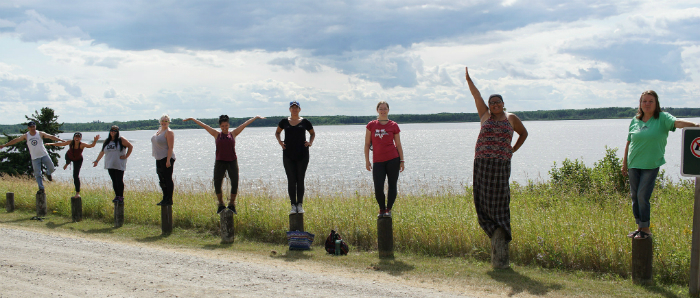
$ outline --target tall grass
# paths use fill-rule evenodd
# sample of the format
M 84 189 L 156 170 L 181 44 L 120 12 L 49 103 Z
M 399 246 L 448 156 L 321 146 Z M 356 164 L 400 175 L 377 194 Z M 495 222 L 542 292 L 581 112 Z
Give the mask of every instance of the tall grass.
M 563 175 L 548 182 L 513 183 L 511 209 L 513 237 L 510 248 L 511 261 L 518 264 L 570 270 L 585 270 L 627 277 L 631 270 L 631 242 L 625 235 L 636 228 L 632 214 L 628 194 L 619 187 L 620 180 L 615 177 L 614 156 L 605 156 L 612 163 L 588 169 L 593 178 L 577 175 Z M 478 225 L 470 187 L 456 182 L 444 180 L 438 183 L 427 179 L 408 183 L 422 187 L 409 191 L 401 190 L 393 211 L 395 248 L 400 251 L 445 257 L 461 257 L 485 260 L 490 259 L 490 241 Z M 347 182 L 312 179 L 307 182 L 307 194 L 304 205 L 306 230 L 317 235 L 319 247 L 332 228 L 338 231 L 353 249 L 374 250 L 377 246 L 376 221 L 377 205 L 373 195 L 371 181 Z M 687 284 L 688 280 L 692 228 L 693 184 L 688 179 L 675 182 L 661 178 L 652 197 L 652 231 L 654 235 L 654 257 L 655 279 L 663 283 Z M 286 181 L 253 180 L 240 182 L 237 204 L 238 215 L 234 217 L 237 238 L 275 243 L 286 243 L 285 233 L 288 229 L 289 202 L 286 193 Z M 181 228 L 216 234 L 219 226 L 214 193 L 209 180 L 181 180 L 176 183 L 173 211 L 174 225 Z M 159 225 L 160 209 L 155 204 L 161 200 L 161 192 L 156 180 L 127 182 L 125 197 L 125 223 Z M 111 222 L 113 218 L 112 189 L 109 182 L 83 179 L 83 216 Z M 2 177 L 0 181 L 0 192 L 14 192 L 17 208 L 31 210 L 35 208 L 36 182 L 29 179 Z M 70 218 L 70 196 L 74 195 L 71 181 L 60 181 L 46 184 L 49 212 Z M 584 190 L 571 179 L 591 179 Z M 615 154 L 615 150 L 608 150 L 608 155 Z M 555 166 L 553 172 L 564 170 Z M 581 162 L 576 167 L 586 167 Z

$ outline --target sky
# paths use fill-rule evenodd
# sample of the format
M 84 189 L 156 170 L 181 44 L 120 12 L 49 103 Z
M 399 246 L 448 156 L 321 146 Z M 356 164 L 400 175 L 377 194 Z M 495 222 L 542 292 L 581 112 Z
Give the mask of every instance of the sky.
M 180 0 L 176 1 L 0 0 L 0 124 L 25 123 L 25 116 L 46 106 L 55 110 L 61 122 L 118 121 L 156 119 L 165 113 L 174 118 L 215 118 L 222 114 L 238 117 L 287 115 L 290 100 L 300 101 L 303 115 L 374 115 L 377 101 L 386 100 L 394 114 L 456 112 L 476 112 L 474 102 L 463 77 L 466 66 L 483 96 L 500 93 L 509 112 L 607 107 L 637 107 L 641 92 L 651 89 L 658 91 L 662 107 L 700 107 L 700 1 L 605 1 L 601 0 L 535 1 L 505 0 L 418 1 L 408 0 L 370 1 L 293 1 L 283 0 L 229 1 Z

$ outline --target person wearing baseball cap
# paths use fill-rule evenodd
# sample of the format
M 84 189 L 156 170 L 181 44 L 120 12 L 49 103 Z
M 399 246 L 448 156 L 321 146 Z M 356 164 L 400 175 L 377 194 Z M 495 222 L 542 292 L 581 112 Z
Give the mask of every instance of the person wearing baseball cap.
M 55 136 L 36 130 L 36 123 L 33 121 L 27 122 L 28 132 L 20 136 L 3 145 L 0 145 L 0 149 L 6 147 L 11 146 L 19 142 L 26 140 L 30 154 L 35 177 L 37 181 L 39 189 L 37 193 L 38 195 L 44 193 L 44 188 L 42 176 L 42 165 L 46 167 L 46 175 L 48 180 L 52 182 L 52 173 L 55 171 L 53 163 L 44 145 L 43 139 L 50 139 L 59 142 L 63 142 L 63 140 Z

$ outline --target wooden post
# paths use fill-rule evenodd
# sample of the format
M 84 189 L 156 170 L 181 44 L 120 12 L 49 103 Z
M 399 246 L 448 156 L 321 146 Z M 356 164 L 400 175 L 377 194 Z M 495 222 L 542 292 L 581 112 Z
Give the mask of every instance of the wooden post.
M 220 217 L 220 228 L 222 243 L 233 243 L 235 234 L 234 230 L 233 217 L 233 211 L 227 208 L 219 213 Z
M 15 210 L 14 193 L 10 192 L 9 192 L 7 193 L 6 194 L 6 210 L 9 214 L 9 212 L 13 212 Z
M 289 231 L 298 231 L 303 232 L 304 230 L 304 214 L 302 213 L 296 213 L 294 214 L 290 214 L 289 217 Z
M 37 193 L 36 196 L 36 206 L 37 216 L 40 217 L 46 216 L 48 212 L 47 209 L 47 203 L 45 191 L 41 193 Z
M 71 204 L 72 218 L 73 222 L 80 222 L 82 219 L 82 201 L 81 197 L 71 197 Z
M 695 180 L 694 208 L 693 223 L 692 244 L 691 253 L 690 270 L 689 291 L 691 296 L 697 297 L 700 292 L 700 178 L 696 177 Z
M 379 217 L 377 221 L 378 250 L 380 258 L 394 258 L 393 228 L 392 217 Z
M 653 283 L 652 267 L 653 261 L 653 240 L 651 236 L 646 239 L 632 239 L 632 279 L 635 284 L 639 284 L 648 285 Z
M 494 269 L 509 269 L 509 244 L 507 240 L 507 233 L 504 229 L 499 227 L 496 230 L 491 238 L 491 264 Z
M 114 205 L 114 215 L 115 227 L 118 228 L 122 226 L 124 222 L 124 203 L 122 202 L 115 202 Z
M 161 205 L 161 222 L 162 234 L 164 235 L 168 235 L 172 232 L 173 226 L 172 209 L 172 205 Z

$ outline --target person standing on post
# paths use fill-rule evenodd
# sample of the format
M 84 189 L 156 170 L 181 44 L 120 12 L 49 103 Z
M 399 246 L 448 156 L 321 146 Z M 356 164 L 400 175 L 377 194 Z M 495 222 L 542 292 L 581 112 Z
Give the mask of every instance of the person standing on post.
M 46 175 L 48 180 L 52 182 L 52 174 L 55 170 L 54 165 L 46 150 L 43 141 L 44 138 L 53 140 L 59 142 L 64 142 L 63 140 L 55 136 L 47 134 L 41 131 L 36 130 L 36 124 L 33 120 L 27 123 L 28 131 L 27 133 L 20 136 L 3 145 L 0 145 L 0 149 L 9 146 L 13 145 L 26 139 L 31 159 L 34 173 L 39 189 L 36 194 L 41 194 L 45 192 L 44 189 L 42 174 L 42 165 L 46 167 Z
M 669 131 L 673 131 L 677 128 L 700 126 L 696 123 L 677 119 L 670 114 L 661 111 L 657 93 L 651 89 L 643 92 L 640 98 L 637 115 L 630 122 L 622 168 L 623 175 L 629 176 L 630 190 L 633 213 L 638 229 L 629 233 L 627 237 L 637 239 L 645 239 L 651 236 L 650 225 L 650 200 L 660 166 L 665 164 L 664 154 Z
M 480 119 L 481 127 L 476 144 L 473 171 L 473 192 L 474 202 L 480 226 L 490 238 L 498 228 L 502 228 L 506 233 L 506 241 L 510 242 L 512 239 L 510 223 L 510 195 L 509 180 L 511 172 L 511 157 L 523 144 L 528 136 L 528 132 L 519 118 L 514 114 L 505 112 L 503 97 L 497 93 L 489 96 L 487 105 L 469 75 L 468 68 L 465 68 L 466 79 L 471 93 L 475 101 L 476 108 Z M 511 146 L 514 131 L 519 136 L 514 146 Z
M 377 105 L 376 109 L 378 114 L 377 120 L 370 121 L 366 127 L 366 131 L 364 151 L 366 163 L 366 170 L 372 171 L 375 190 L 376 199 L 379 206 L 379 212 L 378 217 L 392 217 L 391 211 L 397 195 L 397 184 L 399 173 L 404 171 L 404 157 L 399 134 L 400 130 L 397 123 L 388 119 L 389 105 L 386 101 L 380 101 Z M 388 192 L 386 197 L 384 191 L 384 182 L 388 177 Z M 373 163 L 370 163 L 369 156 L 370 149 L 373 151 L 372 158 Z
M 109 134 L 103 145 L 102 150 L 96 159 L 93 163 L 93 167 L 96 167 L 103 156 L 105 157 L 105 161 L 104 165 L 107 170 L 112 181 L 115 197 L 112 202 L 123 204 L 124 200 L 123 194 L 124 192 L 124 184 L 123 179 L 128 157 L 131 155 L 133 148 L 132 144 L 127 139 L 119 136 L 119 126 L 112 125 Z
M 279 122 L 275 135 L 279 143 L 283 150 L 283 163 L 288 181 L 288 189 L 291 205 L 291 209 L 290 214 L 301 213 L 305 213 L 302 206 L 305 188 L 304 187 L 304 181 L 305 175 L 309 161 L 309 148 L 312 144 L 315 138 L 315 133 L 311 122 L 299 116 L 301 110 L 300 105 L 297 101 L 291 101 L 289 109 L 291 116 Z M 281 141 L 281 133 L 284 129 L 285 135 L 285 140 Z M 310 135 L 309 141 L 306 141 L 306 130 Z
M 214 187 L 218 202 L 217 214 L 228 208 L 235 214 L 237 214 L 235 207 L 235 201 L 237 194 L 239 176 L 237 158 L 235 151 L 235 137 L 239 135 L 244 129 L 248 125 L 258 119 L 265 119 L 264 117 L 258 116 L 251 118 L 237 127 L 234 131 L 229 132 L 230 124 L 228 115 L 221 115 L 218 120 L 221 131 L 218 131 L 198 120 L 193 118 L 184 119 L 183 121 L 193 121 L 208 132 L 215 138 L 216 146 L 216 156 L 214 168 Z M 225 207 L 223 200 L 222 189 L 223 178 L 227 172 L 231 183 L 231 195 L 228 207 Z
M 174 143 L 174 132 L 169 128 L 170 118 L 166 113 L 160 117 L 160 127 L 151 139 L 152 145 L 152 155 L 156 160 L 156 170 L 159 180 L 159 184 L 163 192 L 163 199 L 156 205 L 173 205 L 173 199 L 174 186 L 173 177 L 173 168 L 176 157 L 173 151 Z
M 82 153 L 85 148 L 93 148 L 96 144 L 100 136 L 98 135 L 95 136 L 91 144 L 81 142 L 82 138 L 82 134 L 79 132 L 75 132 L 72 141 L 68 141 L 53 143 L 49 143 L 45 145 L 60 146 L 64 146 L 69 145 L 69 148 L 65 156 L 66 160 L 66 163 L 63 168 L 64 170 L 73 162 L 73 177 L 74 185 L 76 193 L 72 198 L 80 198 L 80 189 L 81 185 L 79 175 L 83 162 L 83 157 Z

